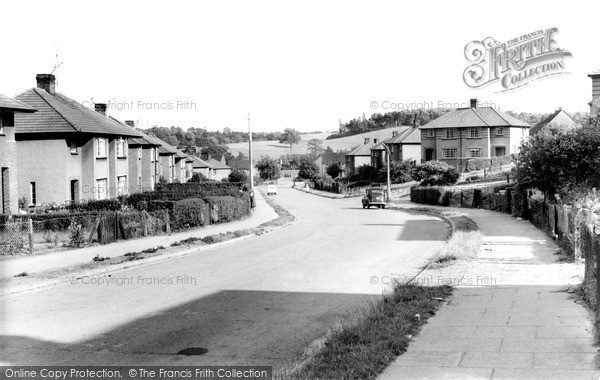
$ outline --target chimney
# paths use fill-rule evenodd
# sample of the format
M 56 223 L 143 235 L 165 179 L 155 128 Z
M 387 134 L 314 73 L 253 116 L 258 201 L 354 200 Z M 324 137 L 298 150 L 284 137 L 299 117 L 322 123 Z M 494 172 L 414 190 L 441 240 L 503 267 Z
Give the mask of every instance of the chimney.
M 131 127 L 135 127 L 135 124 L 133 120 L 126 120 L 125 123 L 126 124 Z
M 595 117 L 600 109 L 600 70 L 596 70 L 596 71 L 588 75 L 592 80 L 592 101 L 589 103 L 590 107 L 590 116 Z
M 392 131 L 392 137 L 394 137 L 398 135 L 398 131 Z
M 376 144 L 378 143 L 378 139 L 376 137 L 374 140 L 373 138 L 373 143 Z
M 101 114 L 106 116 L 107 104 L 105 103 L 95 103 L 94 105 L 95 111 Z
M 477 104 L 478 102 L 477 98 L 471 98 L 470 101 L 470 108 L 476 109 L 477 108 Z
M 37 88 L 42 89 L 43 89 L 50 94 L 54 95 L 55 93 L 55 76 L 52 74 L 37 74 L 36 76 Z
M 364 141 L 364 143 L 365 145 L 369 143 L 370 141 L 370 139 L 369 138 L 365 138 Z

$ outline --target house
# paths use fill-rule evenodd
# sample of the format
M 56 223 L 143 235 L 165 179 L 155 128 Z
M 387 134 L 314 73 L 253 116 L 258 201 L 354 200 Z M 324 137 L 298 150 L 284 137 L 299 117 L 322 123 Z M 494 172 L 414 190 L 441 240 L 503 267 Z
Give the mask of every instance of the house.
M 568 130 L 579 126 L 579 124 L 566 112 L 560 108 L 552 114 L 529 129 L 529 136 L 533 136 L 541 131 L 551 129 L 563 131 L 563 132 Z
M 517 152 L 522 140 L 528 136 L 530 125 L 510 115 L 491 107 L 477 107 L 477 99 L 471 99 L 470 108 L 458 108 L 420 127 L 421 133 L 421 161 L 440 160 L 460 169 L 465 167 L 468 159 L 477 158 L 489 158 L 509 155 Z
M 15 98 L 21 102 L 39 111 L 35 113 L 22 113 L 15 115 L 18 171 L 17 179 L 18 193 L 26 198 L 28 206 L 34 206 L 46 203 L 112 198 L 127 193 L 129 186 L 129 168 L 127 138 L 140 136 L 139 132 L 125 126 L 106 116 L 106 104 L 96 104 L 94 110 L 86 107 L 66 96 L 55 91 L 55 76 L 51 74 L 37 74 L 37 87 L 27 90 Z
M 129 175 L 131 179 L 130 184 L 129 193 L 133 193 L 154 190 L 156 184 L 158 180 L 159 160 L 158 149 L 161 145 L 157 138 L 148 135 L 138 130 L 141 135 L 140 137 L 131 137 L 128 139 L 129 155 Z M 128 120 L 124 123 L 131 128 L 135 128 L 134 121 Z
M 192 160 L 192 169 L 193 173 L 198 173 L 204 176 L 204 177 L 209 178 L 210 174 L 211 166 L 205 161 L 195 156 L 190 156 Z
M 243 171 L 247 174 L 249 174 L 250 170 L 250 160 L 246 158 L 238 160 L 232 160 L 227 164 L 233 169 L 235 169 Z
M 37 110 L 23 103 L 0 94 L 0 214 L 15 214 L 19 212 L 18 203 L 18 190 L 17 185 L 18 181 L 17 172 L 17 144 L 15 138 L 15 113 L 32 113 Z
M 345 153 L 341 152 L 331 152 L 325 151 L 323 155 L 318 158 L 315 161 L 321 173 L 325 173 L 327 168 L 333 163 L 337 163 L 341 164 L 342 171 L 345 169 Z
M 371 153 L 370 149 L 375 145 L 379 143 L 378 139 L 373 139 L 373 142 L 368 138 L 364 138 L 364 144 L 353 149 L 349 152 L 345 154 L 346 168 L 349 174 L 355 174 L 360 166 L 367 165 L 371 165 Z
M 398 132 L 394 131 L 389 139 L 383 141 L 390 151 L 390 158 L 392 162 L 399 162 L 410 159 L 421 163 L 421 132 L 415 123 L 415 125 L 411 127 L 402 127 Z
M 597 115 L 600 108 L 600 69 L 587 75 L 592 79 L 592 100 L 588 103 L 590 107 L 590 116 L 593 117 Z
M 223 179 L 228 177 L 231 172 L 231 167 L 225 164 L 225 157 L 221 155 L 220 160 L 212 157 L 207 161 L 210 166 L 210 170 L 209 179 L 219 181 Z

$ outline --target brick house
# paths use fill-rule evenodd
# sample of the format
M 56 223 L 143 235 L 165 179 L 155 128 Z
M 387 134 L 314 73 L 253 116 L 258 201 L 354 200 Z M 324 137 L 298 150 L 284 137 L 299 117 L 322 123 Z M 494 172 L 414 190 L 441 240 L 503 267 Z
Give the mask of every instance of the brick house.
M 487 158 L 510 155 L 517 152 L 522 140 L 528 136 L 531 125 L 492 107 L 477 107 L 477 99 L 471 99 L 470 107 L 456 109 L 420 127 L 421 133 L 421 161 L 438 160 L 446 162 L 460 170 L 466 166 L 468 159 L 477 158 Z
M 223 179 L 228 177 L 231 172 L 232 168 L 225 164 L 225 156 L 220 156 L 219 159 L 212 157 L 206 162 L 210 165 L 209 176 L 210 179 L 219 181 Z
M 569 114 L 560 108 L 552 114 L 534 126 L 530 128 L 529 133 L 530 136 L 534 136 L 541 131 L 547 129 L 553 129 L 557 130 L 566 131 L 570 129 L 578 127 L 579 125 Z
M 55 76 L 50 74 L 37 74 L 37 88 L 31 88 L 15 98 L 39 111 L 33 114 L 17 114 L 15 118 L 17 148 L 18 176 L 18 193 L 25 197 L 29 207 L 45 203 L 113 198 L 128 191 L 129 185 L 129 168 L 127 138 L 141 136 L 138 132 L 106 116 L 106 104 L 95 104 L 95 110 L 87 108 L 70 98 L 55 91 Z
M 370 138 L 364 138 L 364 144 L 353 149 L 349 152 L 345 154 L 345 164 L 348 174 L 355 174 L 360 166 L 367 165 L 371 165 L 371 148 L 379 143 L 377 139 L 370 140 Z
M 129 193 L 133 193 L 154 190 L 156 184 L 158 180 L 157 174 L 159 165 L 158 156 L 158 149 L 161 145 L 157 139 L 138 130 L 141 135 L 140 137 L 131 137 L 128 139 L 129 155 L 129 166 L 130 186 Z M 130 120 L 124 122 L 129 127 L 134 128 L 134 122 Z
M 380 169 L 387 164 L 387 153 L 385 146 L 390 150 L 390 161 L 395 162 L 412 159 L 420 163 L 421 159 L 421 131 L 415 126 L 403 126 L 397 131 L 393 131 L 391 137 L 375 145 L 371 149 L 371 166 L 377 169 Z
M 209 178 L 210 174 L 211 166 L 205 161 L 195 156 L 190 156 L 192 160 L 193 173 L 197 173 L 201 174 L 207 178 Z
M 600 109 L 600 70 L 597 70 L 587 75 L 592 79 L 592 100 L 588 103 L 590 107 L 590 116 L 593 117 L 597 114 Z
M 31 113 L 37 110 L 23 103 L 0 94 L 0 214 L 14 214 L 18 213 L 17 163 L 17 144 L 15 138 L 15 132 L 14 123 L 15 113 Z

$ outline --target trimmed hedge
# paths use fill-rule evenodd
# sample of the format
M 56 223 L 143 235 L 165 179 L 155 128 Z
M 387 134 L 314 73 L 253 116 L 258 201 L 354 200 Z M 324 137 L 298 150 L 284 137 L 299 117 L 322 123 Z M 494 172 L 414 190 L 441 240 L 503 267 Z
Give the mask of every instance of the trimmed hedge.
M 431 186 L 429 187 L 415 187 L 410 188 L 410 198 L 412 202 L 424 204 L 435 205 L 439 204 L 442 197 L 443 188 Z
M 468 171 L 480 170 L 489 168 L 494 167 L 498 167 L 509 164 L 513 161 L 513 155 L 508 155 L 508 156 L 485 158 L 481 158 L 471 159 L 467 160 L 467 164 L 466 167 Z
M 13 220 L 18 221 L 26 221 L 32 219 L 34 232 L 40 232 L 49 231 L 54 232 L 63 231 L 67 231 L 73 220 L 78 224 L 80 224 L 86 228 L 91 226 L 100 212 L 80 212 L 76 213 L 68 212 L 56 212 L 58 213 L 35 214 L 12 215 Z M 9 219 L 9 215 L 3 215 L 0 219 L 0 224 L 5 224 Z
M 66 205 L 66 209 L 71 212 L 101 211 L 118 211 L 122 209 L 122 204 L 119 200 L 113 199 L 106 199 L 104 200 L 93 200 L 77 202 L 72 202 Z
M 245 193 L 243 197 L 221 196 L 216 196 L 206 197 L 205 201 L 210 204 L 212 208 L 211 216 L 212 222 L 216 223 L 227 222 L 245 217 L 250 213 L 250 198 L 248 193 Z
M 204 198 L 208 196 L 225 196 L 240 197 L 241 195 L 240 189 L 242 184 L 230 182 L 200 182 L 198 183 L 174 183 L 158 185 L 156 191 L 162 197 L 157 199 L 179 200 L 192 197 L 199 198 Z
M 171 212 L 172 216 L 172 227 L 176 230 L 180 230 L 202 225 L 205 224 L 205 212 L 206 204 L 204 200 L 197 198 L 190 198 L 174 202 L 173 207 Z

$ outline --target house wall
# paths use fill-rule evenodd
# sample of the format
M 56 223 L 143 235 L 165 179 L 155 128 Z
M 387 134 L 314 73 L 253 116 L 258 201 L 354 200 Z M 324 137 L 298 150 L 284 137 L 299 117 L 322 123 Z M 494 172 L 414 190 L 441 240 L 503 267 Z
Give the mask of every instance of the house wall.
M 185 161 L 184 159 L 175 157 L 175 177 L 176 181 L 178 181 L 182 183 L 185 182 L 185 176 L 183 170 L 184 172 L 185 166 Z
M 356 171 L 360 166 L 366 165 L 370 165 L 371 163 L 371 156 L 353 156 L 354 158 L 354 167 Z
M 65 139 L 46 139 L 42 140 L 21 140 L 17 141 L 18 182 L 18 192 L 20 196 L 26 198 L 26 204 L 31 204 L 30 183 L 35 181 L 36 191 L 36 205 L 55 202 L 60 204 L 70 200 L 70 180 L 78 180 L 82 183 L 82 175 L 83 149 L 79 147 L 77 155 L 71 154 L 69 141 Z
M 410 159 L 414 160 L 419 163 L 421 162 L 421 145 L 419 144 L 406 144 L 402 146 L 402 153 L 401 160 L 405 160 Z
M 160 155 L 161 170 L 160 175 L 169 183 L 173 182 L 174 179 L 172 170 L 171 159 L 172 155 Z
M 224 178 L 227 178 L 229 175 L 231 171 L 231 169 L 213 169 L 212 178 L 214 180 L 220 181 Z
M 154 185 L 158 179 L 156 176 L 156 163 L 152 159 L 152 152 L 155 147 L 144 147 L 142 150 L 142 159 L 140 163 L 140 171 L 142 178 L 142 191 L 150 191 L 154 189 Z M 153 180 L 153 175 L 154 177 L 154 183 Z
M 193 173 L 199 173 L 203 175 L 208 178 L 209 178 L 210 172 L 209 173 L 209 168 L 202 168 L 196 167 L 194 168 L 193 169 Z
M 143 152 L 145 149 L 138 145 L 128 145 L 128 166 L 129 186 L 128 193 L 131 194 L 135 193 L 140 192 L 143 185 L 143 177 L 141 185 L 139 182 L 139 177 L 143 176 Z M 142 157 L 140 159 L 139 153 L 141 149 L 142 153 Z
M 17 144 L 15 140 L 14 129 L 14 120 L 13 113 L 3 112 L 0 115 L 3 119 L 4 129 L 4 135 L 0 135 L 0 181 L 3 181 L 0 184 L 0 213 L 8 213 L 13 214 L 18 213 L 18 192 Z

